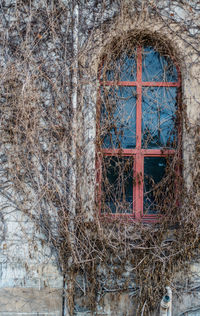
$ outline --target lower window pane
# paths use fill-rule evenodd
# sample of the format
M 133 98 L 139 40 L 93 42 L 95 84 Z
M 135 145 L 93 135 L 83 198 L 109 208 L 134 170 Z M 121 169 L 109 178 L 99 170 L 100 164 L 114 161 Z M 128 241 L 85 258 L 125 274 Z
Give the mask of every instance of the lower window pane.
M 102 213 L 133 213 L 133 157 L 105 156 L 103 160 L 102 171 L 102 187 L 101 210 Z
M 162 185 L 161 181 L 165 174 L 166 164 L 166 158 L 162 157 L 145 157 L 144 160 L 144 214 L 153 214 L 160 213 L 159 201 L 159 190 L 162 190 Z

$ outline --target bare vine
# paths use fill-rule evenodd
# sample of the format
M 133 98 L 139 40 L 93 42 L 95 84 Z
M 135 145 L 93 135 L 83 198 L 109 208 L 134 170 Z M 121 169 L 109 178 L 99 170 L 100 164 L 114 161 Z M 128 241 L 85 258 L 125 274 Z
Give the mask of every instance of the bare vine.
M 129 8 L 129 1 L 79 1 L 75 2 L 55 1 L 45 2 L 41 5 L 33 1 L 19 1 L 1 2 L 1 29 L 2 33 L 0 58 L 1 66 L 1 96 L 0 103 L 1 119 L 0 123 L 1 143 L 1 195 L 6 201 L 6 207 L 11 206 L 25 214 L 41 229 L 57 255 L 59 267 L 69 284 L 67 296 L 70 313 L 73 315 L 77 297 L 82 297 L 83 305 L 95 311 L 96 305 L 107 292 L 131 291 L 138 301 L 138 313 L 148 314 L 158 307 L 157 303 L 161 298 L 167 284 L 171 284 L 176 271 L 186 267 L 190 260 L 199 255 L 200 213 L 199 197 L 200 173 L 200 121 L 190 122 L 182 100 L 176 114 L 183 126 L 182 130 L 194 141 L 192 146 L 189 142 L 186 150 L 190 163 L 185 165 L 179 149 L 172 159 L 167 162 L 166 175 L 154 188 L 154 197 L 159 211 L 163 216 L 163 220 L 153 225 L 116 219 L 111 221 L 99 218 L 99 204 L 95 202 L 94 193 L 90 199 L 94 202 L 88 211 L 83 200 L 82 178 L 93 172 L 95 161 L 91 160 L 89 166 L 84 159 L 86 139 L 81 135 L 86 101 L 88 97 L 82 95 L 82 83 L 88 84 L 91 71 L 89 65 L 82 63 L 83 56 L 90 56 L 100 43 L 95 39 L 96 29 L 102 37 L 112 23 L 117 11 L 125 24 L 133 13 Z M 167 58 L 175 59 L 179 65 L 182 61 L 176 56 L 176 50 L 163 39 L 159 32 L 142 31 L 138 29 L 134 34 L 127 32 L 111 40 L 105 48 L 99 59 L 104 61 L 104 77 L 111 64 L 120 68 L 117 60 L 120 54 L 133 56 L 137 45 L 154 47 L 157 52 Z M 183 3 L 192 21 L 187 23 L 176 17 L 169 7 L 169 14 L 161 5 L 162 0 L 156 5 L 155 1 L 134 1 L 134 12 L 138 20 L 144 15 L 161 19 L 169 31 L 173 34 L 172 23 L 179 26 L 176 36 L 180 37 L 199 57 L 198 29 L 195 5 Z M 73 81 L 73 74 L 77 66 L 73 50 L 74 7 L 77 3 L 85 13 L 80 18 L 79 34 L 85 34 L 80 42 L 77 71 L 80 81 Z M 102 147 L 102 137 L 116 129 L 117 119 L 113 113 L 114 105 L 108 101 L 108 118 L 101 131 L 93 142 L 93 146 Z M 76 193 L 74 198 L 75 212 L 72 220 L 71 201 L 72 168 L 76 169 L 75 180 Z M 122 190 L 121 181 L 125 170 L 129 172 L 131 163 L 128 159 L 119 173 L 118 191 Z M 73 106 L 74 85 L 77 85 L 78 101 L 76 110 Z M 109 181 L 105 178 L 105 187 L 112 196 L 113 187 L 109 187 Z M 196 56 L 187 67 L 192 68 L 199 61 Z M 76 143 L 74 143 L 74 116 L 77 128 Z M 104 160 L 105 169 L 111 163 L 111 159 Z M 182 170 L 177 181 L 177 164 Z M 124 204 L 118 206 L 121 212 L 128 207 Z M 183 180 L 190 176 L 190 185 Z M 105 200 L 107 192 L 103 197 L 106 210 L 108 206 Z M 178 204 L 177 199 L 175 186 L 178 186 Z M 89 40 L 93 43 L 92 48 L 87 44 Z M 73 161 L 74 145 L 76 157 Z M 88 221 L 89 210 L 92 216 Z M 96 120 L 95 113 L 92 119 Z

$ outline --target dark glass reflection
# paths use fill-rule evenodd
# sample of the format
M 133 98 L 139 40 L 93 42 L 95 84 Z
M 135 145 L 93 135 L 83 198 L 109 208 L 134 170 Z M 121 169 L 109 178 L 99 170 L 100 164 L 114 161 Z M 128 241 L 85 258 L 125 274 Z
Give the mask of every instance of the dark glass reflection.
M 136 72 L 137 68 L 136 59 L 136 49 L 129 53 L 125 52 L 118 58 L 109 63 L 109 65 L 105 64 L 103 70 L 106 74 L 105 78 L 102 78 L 109 81 L 136 81 Z M 108 67 L 108 70 L 104 70 Z
M 107 156 L 104 157 L 102 166 L 103 168 L 102 173 L 103 171 L 102 192 L 102 213 L 133 213 L 133 157 L 127 157 Z
M 172 61 L 168 56 L 164 56 L 157 52 L 151 47 L 145 47 L 144 49 L 143 47 L 142 60 L 142 80 L 145 81 L 176 82 L 178 78 L 177 71 L 177 70 Z
M 101 109 L 101 130 L 102 134 L 101 136 L 104 148 L 135 148 L 136 142 L 136 87 L 103 87 L 102 90 L 102 99 L 103 103 Z
M 156 195 L 161 187 L 159 189 L 158 183 L 161 181 L 165 174 L 166 162 L 166 158 L 162 157 L 145 157 L 144 160 L 144 210 L 144 214 L 153 214 L 160 213 L 159 206 L 158 208 L 157 202 Z
M 177 136 L 176 123 L 175 119 L 176 115 L 176 97 L 177 87 L 146 87 L 143 88 L 142 101 L 142 147 L 151 149 L 163 147 L 172 148 L 176 147 Z

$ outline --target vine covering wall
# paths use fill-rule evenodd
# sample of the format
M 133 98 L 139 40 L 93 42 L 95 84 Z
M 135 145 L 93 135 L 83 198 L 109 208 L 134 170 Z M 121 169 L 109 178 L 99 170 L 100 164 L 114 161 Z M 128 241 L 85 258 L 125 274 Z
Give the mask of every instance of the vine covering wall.
M 0 14 L 1 41 L 0 45 L 1 79 L 1 129 L 1 176 L 0 180 L 1 208 L 0 216 L 2 229 L 1 238 L 2 242 L 8 238 L 4 229 L 6 215 L 12 210 L 25 214 L 26 218 L 35 224 L 56 257 L 58 267 L 65 279 L 65 305 L 71 315 L 77 311 L 79 304 L 87 310 L 98 311 L 98 305 L 106 293 L 113 292 L 119 293 L 129 291 L 136 305 L 137 315 L 151 315 L 158 307 L 158 303 L 165 292 L 165 286 L 170 285 L 174 293 L 180 291 L 180 284 L 174 281 L 177 270 L 186 271 L 191 261 L 199 258 L 199 242 L 200 208 L 199 201 L 200 167 L 199 74 L 199 17 L 200 7 L 198 1 L 131 1 L 125 0 L 109 1 L 48 1 L 2 0 Z M 95 152 L 102 140 L 100 134 L 96 135 L 96 109 L 98 84 L 97 75 L 100 62 L 104 59 L 108 68 L 110 60 L 114 63 L 121 52 L 132 52 L 137 44 L 152 46 L 162 55 L 175 59 L 182 72 L 181 102 L 176 114 L 182 127 L 182 137 L 177 154 L 168 163 L 165 179 L 156 187 L 155 196 L 157 204 L 162 211 L 162 220 L 154 224 L 124 221 L 118 219 L 110 221 L 99 219 L 96 198 L 96 187 Z M 182 170 L 177 179 L 177 165 Z

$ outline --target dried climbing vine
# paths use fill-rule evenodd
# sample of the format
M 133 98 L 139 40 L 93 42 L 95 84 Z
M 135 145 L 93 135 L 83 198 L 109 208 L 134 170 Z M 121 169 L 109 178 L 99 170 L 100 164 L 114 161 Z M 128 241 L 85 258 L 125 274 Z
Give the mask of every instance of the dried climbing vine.
M 94 1 L 66 2 L 58 1 L 40 4 L 21 0 L 7 2 L 3 1 L 1 5 L 1 29 L 2 33 L 1 46 L 1 104 L 1 185 L 2 207 L 12 207 L 25 213 L 39 227 L 57 255 L 59 267 L 66 279 L 68 308 L 73 315 L 77 301 L 81 297 L 83 306 L 94 311 L 105 293 L 114 291 L 118 292 L 129 291 L 138 300 L 138 312 L 148 315 L 156 309 L 168 283 L 176 292 L 176 286 L 172 282 L 176 271 L 186 268 L 190 260 L 198 257 L 200 214 L 199 200 L 200 168 L 200 121 L 190 122 L 183 98 L 176 114 L 181 123 L 183 132 L 188 138 L 187 144 L 183 149 L 189 163 L 184 164 L 184 159 L 177 153 L 169 163 L 167 171 L 167 180 L 157 186 L 155 196 L 163 215 L 162 221 L 152 225 L 139 222 L 131 222 L 118 219 L 112 220 L 103 220 L 98 217 L 99 206 L 95 201 L 95 190 L 83 192 L 83 178 L 90 182 L 90 189 L 95 187 L 94 156 L 89 162 L 84 159 L 87 152 L 87 140 L 83 131 L 84 127 L 83 121 L 87 115 L 88 91 L 84 86 L 90 85 L 94 74 L 88 60 L 97 49 L 101 42 L 106 43 L 96 59 L 96 63 L 104 62 L 104 70 L 117 60 L 119 53 L 131 54 L 137 44 L 152 46 L 162 55 L 175 59 L 181 65 L 176 49 L 161 35 L 160 31 L 142 30 L 138 25 L 133 32 L 125 30 L 116 36 L 110 29 L 117 19 L 115 15 L 119 15 L 121 25 L 127 23 L 133 15 L 137 21 L 154 18 L 163 23 L 168 31 L 173 33 L 172 25 L 176 25 L 176 36 L 188 44 L 196 57 L 200 53 L 197 30 L 195 7 L 184 2 L 182 5 L 189 14 L 193 24 L 177 19 L 168 3 L 169 15 L 167 19 L 162 13 L 165 8 L 153 1 L 135 1 L 130 9 L 129 1 Z M 75 19 L 74 12 L 76 4 L 83 13 L 79 20 L 79 56 L 74 55 L 74 33 Z M 177 175 L 177 164 L 183 169 L 178 181 L 179 201 L 175 198 L 174 179 Z M 101 147 L 102 136 L 98 135 L 92 142 L 93 146 Z M 74 87 L 74 78 L 77 74 L 76 61 L 78 59 L 78 86 Z M 77 108 L 72 107 L 76 91 L 78 96 Z M 75 178 L 76 193 L 71 191 L 70 186 Z M 198 63 L 198 59 L 194 59 L 188 69 Z M 104 34 L 110 34 L 110 40 L 104 41 Z M 95 110 L 92 119 L 96 121 Z M 75 135 L 73 127 L 77 128 Z

